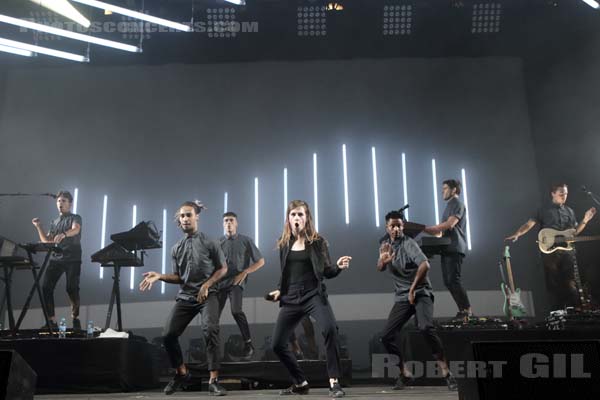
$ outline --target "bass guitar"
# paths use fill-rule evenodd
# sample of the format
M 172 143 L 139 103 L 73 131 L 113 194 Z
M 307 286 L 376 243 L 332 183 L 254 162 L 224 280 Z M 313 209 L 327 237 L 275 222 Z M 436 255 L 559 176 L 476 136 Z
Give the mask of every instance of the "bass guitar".
M 600 235 L 594 236 L 575 236 L 576 229 L 569 229 L 562 231 L 549 228 L 544 228 L 538 234 L 538 238 L 537 242 L 540 250 L 542 253 L 549 254 L 559 250 L 569 251 L 573 250 L 573 243 L 579 242 L 600 240 Z

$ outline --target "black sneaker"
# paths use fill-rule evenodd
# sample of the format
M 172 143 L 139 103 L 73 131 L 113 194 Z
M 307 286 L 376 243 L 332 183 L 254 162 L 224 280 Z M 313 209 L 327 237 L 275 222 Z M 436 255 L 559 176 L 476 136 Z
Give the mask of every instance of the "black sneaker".
M 412 386 L 415 380 L 412 376 L 408 377 L 402 374 L 398 377 L 398 378 L 395 384 L 392 388 L 392 390 L 402 390 L 407 386 Z
M 247 359 L 251 359 L 254 354 L 255 350 L 252 344 L 252 342 L 246 342 L 244 346 L 244 348 L 243 353 L 244 353 L 243 357 Z
M 280 395 L 305 395 L 309 393 L 309 386 L 308 384 L 301 386 L 295 385 L 297 384 L 292 384 L 289 388 L 281 390 L 279 394 Z
M 456 380 L 453 375 L 449 372 L 444 378 L 449 391 L 457 391 L 458 389 L 458 385 Z
M 175 374 L 172 380 L 168 383 L 164 389 L 164 393 L 167 395 L 171 395 L 182 388 L 186 384 L 190 382 L 191 378 L 191 374 L 188 369 L 186 375 Z
M 81 331 L 81 324 L 80 319 L 76 318 L 75 317 L 72 321 L 72 326 L 74 331 Z
M 208 391 L 209 395 L 214 396 L 223 396 L 227 394 L 227 390 L 222 386 L 219 384 L 218 380 L 216 380 L 212 382 L 214 383 L 209 383 L 208 387 Z
M 329 389 L 329 396 L 335 398 L 340 398 L 345 396 L 345 392 L 343 391 L 341 386 L 339 382 L 335 382 Z

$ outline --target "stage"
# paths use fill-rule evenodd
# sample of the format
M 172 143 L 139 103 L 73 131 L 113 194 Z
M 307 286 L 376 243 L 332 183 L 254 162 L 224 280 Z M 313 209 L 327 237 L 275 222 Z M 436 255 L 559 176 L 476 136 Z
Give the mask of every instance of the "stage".
M 458 393 L 449 391 L 444 387 L 413 387 L 400 391 L 392 391 L 390 386 L 357 386 L 355 387 L 344 388 L 346 393 L 346 397 L 356 399 L 377 399 L 382 400 L 407 398 L 418 400 L 458 399 Z M 200 392 L 196 391 L 179 392 L 170 396 L 163 395 L 162 391 L 145 391 L 143 392 L 138 392 L 103 394 L 73 395 L 42 395 L 36 396 L 36 399 L 93 400 L 150 399 L 196 399 L 199 397 L 208 397 L 208 392 L 204 391 Z M 274 399 L 281 398 L 278 394 L 279 390 L 251 390 L 239 391 L 228 391 L 227 399 L 242 399 L 246 400 L 257 399 Z M 302 398 L 319 399 L 331 399 L 328 396 L 328 390 L 324 388 L 316 388 L 311 390 L 310 394 Z M 292 398 L 298 398 L 296 395 Z

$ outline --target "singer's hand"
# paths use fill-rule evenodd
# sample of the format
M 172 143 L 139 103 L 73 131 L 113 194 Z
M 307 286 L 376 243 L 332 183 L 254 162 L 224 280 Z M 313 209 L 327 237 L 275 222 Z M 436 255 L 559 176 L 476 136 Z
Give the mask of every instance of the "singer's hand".
M 352 257 L 348 256 L 342 256 L 337 260 L 337 264 L 340 269 L 345 269 L 349 268 L 350 261 L 352 260 Z
M 275 302 L 279 300 L 280 294 L 280 290 L 276 290 L 269 293 L 269 295 L 273 297 L 273 301 Z
M 62 233 L 55 235 L 53 241 L 58 244 L 59 243 L 66 238 L 66 235 L 63 233 Z
M 518 240 L 519 236 L 518 234 L 514 234 L 510 236 L 509 236 L 504 239 L 506 241 L 510 241 L 514 243 L 515 242 Z
M 32 223 L 35 227 L 39 227 L 41 226 L 41 222 L 40 218 L 36 218 L 38 217 L 32 219 Z
M 597 211 L 595 207 L 593 207 L 586 211 L 586 212 L 584 216 L 584 222 L 586 223 L 588 222 L 596 215 Z

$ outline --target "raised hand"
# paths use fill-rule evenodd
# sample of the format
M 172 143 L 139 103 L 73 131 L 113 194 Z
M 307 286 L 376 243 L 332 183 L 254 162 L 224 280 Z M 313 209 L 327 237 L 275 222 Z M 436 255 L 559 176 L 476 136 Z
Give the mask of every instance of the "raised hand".
M 41 226 L 41 222 L 40 218 L 36 218 L 38 217 L 32 219 L 32 224 L 37 227 L 40 227 Z
M 387 264 L 393 260 L 394 256 L 393 248 L 390 243 L 386 243 L 381 244 L 379 251 L 379 258 L 380 260 L 382 265 L 383 265 Z
M 597 212 L 596 208 L 594 207 L 593 207 L 586 211 L 586 212 L 584 216 L 584 220 L 586 223 L 590 221 L 595 215 Z

